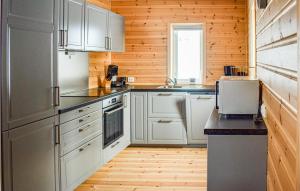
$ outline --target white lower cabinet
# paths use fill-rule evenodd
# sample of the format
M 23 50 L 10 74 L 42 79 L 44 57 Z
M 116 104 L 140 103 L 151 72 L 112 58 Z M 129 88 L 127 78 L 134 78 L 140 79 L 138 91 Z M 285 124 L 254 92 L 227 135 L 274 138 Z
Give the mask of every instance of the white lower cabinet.
M 102 151 L 102 135 L 99 136 L 84 144 L 61 158 L 61 185 L 62 191 L 72 191 L 81 183 L 94 173 L 96 170 L 100 168 L 103 163 L 102 156 L 103 156 Z
M 207 144 L 207 137 L 204 133 L 204 129 L 207 121 L 213 110 L 215 106 L 215 96 L 213 95 L 199 94 L 192 94 L 187 96 L 186 104 L 187 122 L 187 126 L 188 144 Z
M 148 121 L 148 143 L 151 144 L 187 144 L 187 137 L 185 125 L 184 121 L 182 119 L 162 118 L 149 118 Z
M 132 92 L 131 95 L 131 143 L 134 144 L 147 144 L 147 92 Z

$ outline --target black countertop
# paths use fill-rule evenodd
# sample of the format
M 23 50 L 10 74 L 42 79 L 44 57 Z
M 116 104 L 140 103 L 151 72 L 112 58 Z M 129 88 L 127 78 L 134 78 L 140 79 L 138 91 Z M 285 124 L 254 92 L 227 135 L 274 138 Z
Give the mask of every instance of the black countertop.
M 141 92 L 145 91 L 158 92 L 185 92 L 194 93 L 213 94 L 215 91 L 215 86 L 199 85 L 184 86 L 181 88 L 160 88 L 160 86 L 139 85 L 137 86 L 129 86 L 118 88 L 96 88 L 69 93 L 65 94 L 60 97 L 60 105 L 58 109 L 59 113 L 63 113 L 82 107 L 114 96 L 128 92 L 132 91 L 133 92 Z
M 206 124 L 204 131 L 204 134 L 211 135 L 267 135 L 268 131 L 266 126 L 263 120 L 259 121 L 255 121 L 252 117 L 243 117 L 239 116 L 239 117 L 226 118 L 218 114 L 218 110 L 214 109 Z

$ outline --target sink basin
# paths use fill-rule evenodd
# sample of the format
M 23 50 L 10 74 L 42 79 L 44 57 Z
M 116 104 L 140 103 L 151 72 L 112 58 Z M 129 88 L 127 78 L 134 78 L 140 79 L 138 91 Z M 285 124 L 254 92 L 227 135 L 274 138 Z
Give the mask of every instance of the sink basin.
M 182 88 L 182 86 L 174 85 L 167 85 L 163 86 L 159 86 L 158 88 L 163 89 L 177 89 Z

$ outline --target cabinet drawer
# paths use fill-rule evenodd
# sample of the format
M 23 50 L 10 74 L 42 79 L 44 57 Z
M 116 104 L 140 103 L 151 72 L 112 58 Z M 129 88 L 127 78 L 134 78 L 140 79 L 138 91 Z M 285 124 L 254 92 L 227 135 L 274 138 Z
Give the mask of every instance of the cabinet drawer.
M 72 120 L 76 118 L 81 117 L 88 114 L 98 110 L 101 110 L 102 108 L 102 102 L 96 102 L 98 103 L 91 104 L 87 106 L 64 113 L 60 115 L 60 123 L 64 123 L 68 121 Z
M 176 92 L 149 92 L 148 95 L 148 117 L 162 117 L 181 118 L 185 118 L 185 101 L 186 93 Z
M 102 164 L 102 136 L 100 135 L 87 143 L 78 148 L 61 158 L 61 190 L 66 191 L 72 191 L 79 185 L 100 168 Z
M 97 120 L 82 126 L 77 127 L 77 128 L 62 135 L 61 140 L 61 148 L 60 152 L 61 156 L 69 152 L 83 144 L 94 137 L 98 135 L 102 134 L 102 119 L 97 119 Z
M 73 120 L 66 123 L 60 125 L 60 131 L 61 135 L 62 135 L 68 132 L 78 128 L 79 127 L 85 125 L 99 119 L 103 120 L 102 119 L 102 112 L 100 111 L 95 111 L 97 112 L 90 113 L 86 115 Z
M 120 152 L 126 148 L 130 143 L 126 140 L 126 136 L 125 138 L 124 136 L 120 138 L 116 141 L 104 149 L 103 152 L 104 163 L 106 163 L 110 161 L 115 156 Z
M 148 119 L 148 143 L 151 144 L 187 144 L 186 131 L 185 123 L 183 120 L 179 119 L 162 118 L 156 119 L 150 119 L 152 118 Z

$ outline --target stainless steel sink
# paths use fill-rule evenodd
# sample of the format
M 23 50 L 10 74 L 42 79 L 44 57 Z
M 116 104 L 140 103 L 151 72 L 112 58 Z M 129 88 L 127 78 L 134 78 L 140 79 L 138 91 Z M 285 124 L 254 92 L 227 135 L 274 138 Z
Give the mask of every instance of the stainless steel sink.
M 165 86 L 160 86 L 157 88 L 162 89 L 178 89 L 182 88 L 182 86 L 174 85 L 163 85 Z

